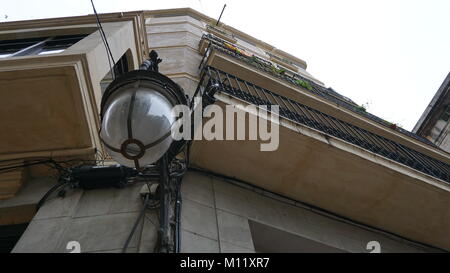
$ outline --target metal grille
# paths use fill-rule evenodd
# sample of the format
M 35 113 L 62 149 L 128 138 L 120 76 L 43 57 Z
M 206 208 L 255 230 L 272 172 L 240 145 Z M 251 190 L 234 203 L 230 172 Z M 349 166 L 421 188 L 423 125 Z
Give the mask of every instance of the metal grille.
M 229 43 L 221 39 L 210 34 L 206 34 L 201 38 L 209 41 L 209 45 L 202 59 L 200 66 L 203 66 L 211 50 L 214 49 L 233 57 L 254 67 L 261 71 L 269 74 L 297 87 L 296 80 L 301 80 L 308 83 L 311 87 L 310 89 L 304 89 L 312 93 L 347 109 L 359 115 L 361 115 L 384 126 L 390 126 L 390 124 L 384 120 L 370 113 L 360 110 L 359 106 L 350 99 L 338 93 L 331 88 L 326 88 L 294 72 L 292 76 L 284 74 L 273 73 L 272 63 L 254 55 L 251 57 L 237 53 L 226 46 Z M 413 138 L 426 144 L 434 147 L 438 147 L 427 139 L 422 137 L 402 128 L 398 127 L 394 129 L 403 134 Z
M 421 172 L 450 183 L 450 166 L 443 162 L 421 153 L 396 142 L 353 125 L 326 114 L 293 100 L 277 94 L 236 77 L 230 74 L 209 66 L 204 66 L 202 73 L 202 79 L 197 90 L 199 92 L 205 87 L 214 84 L 218 84 L 220 91 L 233 97 L 254 105 L 279 105 L 279 115 L 291 121 L 319 131 L 323 133 L 340 139 L 369 151 L 407 166 Z

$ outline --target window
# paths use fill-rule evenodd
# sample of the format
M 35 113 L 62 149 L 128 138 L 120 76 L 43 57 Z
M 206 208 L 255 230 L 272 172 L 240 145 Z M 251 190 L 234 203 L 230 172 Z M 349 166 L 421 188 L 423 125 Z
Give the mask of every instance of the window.
M 132 53 L 128 50 L 116 63 L 113 69 L 116 76 L 117 77 L 129 71 L 129 63 L 127 55 L 127 53 L 130 54 Z M 111 82 L 113 81 L 113 77 L 111 71 L 110 70 L 100 82 L 101 90 L 102 95 L 106 89 Z
M 14 57 L 18 56 L 41 55 L 54 54 L 59 53 L 63 51 L 76 43 L 88 35 L 86 34 L 82 34 L 78 35 L 64 35 L 48 37 L 31 38 L 10 40 L 0 40 L 0 58 Z
M 450 117 L 450 105 L 447 105 L 445 108 L 444 112 L 441 115 L 439 119 L 440 120 L 448 121 Z
M 260 253 L 344 253 L 345 251 L 301 236 L 278 229 L 264 224 L 249 220 L 249 224 L 255 249 L 255 252 Z
M 10 253 L 22 235 L 25 231 L 28 225 L 28 223 L 23 223 L 25 224 L 4 225 L 0 225 L 0 253 Z

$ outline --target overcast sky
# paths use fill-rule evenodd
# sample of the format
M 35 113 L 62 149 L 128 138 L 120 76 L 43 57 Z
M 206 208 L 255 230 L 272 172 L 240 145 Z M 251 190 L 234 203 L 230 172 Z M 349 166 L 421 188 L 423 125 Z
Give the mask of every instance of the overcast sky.
M 223 0 L 165 0 L 161 1 L 141 0 L 94 0 L 97 11 L 101 13 L 108 12 L 170 8 L 190 7 L 217 19 L 224 3 L 227 7 L 221 21 L 307 61 L 308 71 L 327 85 L 360 104 L 369 103 L 368 111 L 391 122 L 400 123 L 406 129 L 411 130 L 450 70 L 450 1 L 446 0 L 417 1 L 413 0 L 379 0 L 375 1 L 351 0 L 290 0 L 265 1 Z M 55 17 L 82 15 L 92 13 L 91 0 L 2 0 L 0 7 L 0 22 Z

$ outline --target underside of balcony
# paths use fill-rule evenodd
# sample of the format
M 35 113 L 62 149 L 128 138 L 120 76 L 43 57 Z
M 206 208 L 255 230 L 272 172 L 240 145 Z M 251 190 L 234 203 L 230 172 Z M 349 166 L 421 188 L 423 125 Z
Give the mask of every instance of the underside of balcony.
M 445 184 L 393 163 L 334 139 L 304 128 L 299 133 L 287 124 L 280 127 L 280 137 L 279 148 L 272 152 L 260 152 L 260 141 L 195 141 L 192 147 L 191 159 L 194 166 L 216 173 L 239 179 L 290 198 L 316 206 L 358 222 L 366 224 L 424 243 L 450 250 L 450 231 L 446 227 L 450 226 L 450 215 L 447 210 L 450 205 L 449 188 Z M 228 103 L 217 102 L 223 107 Z
M 448 175 L 448 165 L 394 142 L 307 107 L 296 104 L 297 110 L 305 115 L 294 115 L 293 111 L 280 111 L 279 146 L 274 152 L 261 152 L 260 145 L 268 141 L 233 140 L 193 141 L 191 157 L 192 164 L 196 167 L 244 181 L 265 189 L 326 210 L 357 222 L 375 227 L 415 241 L 450 250 L 450 216 L 448 209 L 450 202 Z M 247 118 L 258 113 L 244 108 L 249 104 L 258 105 L 250 93 L 240 92 L 238 86 L 252 85 L 211 67 L 211 79 L 214 74 L 223 83 L 215 95 L 216 103 L 223 109 L 228 105 L 237 105 L 239 111 L 246 111 Z M 272 93 L 282 108 L 294 110 L 294 105 L 287 106 L 287 99 Z M 254 94 L 264 96 L 270 96 L 270 91 L 255 86 Z M 342 136 L 338 134 L 339 130 L 347 132 L 353 136 Z M 228 76 L 227 81 L 223 78 L 224 73 Z M 425 171 L 435 167 L 434 171 Z M 200 93 L 206 88 L 199 88 Z

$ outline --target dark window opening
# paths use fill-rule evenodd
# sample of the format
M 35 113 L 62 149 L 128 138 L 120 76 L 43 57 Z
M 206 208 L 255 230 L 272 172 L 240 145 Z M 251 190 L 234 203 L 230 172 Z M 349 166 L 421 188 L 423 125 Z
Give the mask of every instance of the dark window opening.
M 63 51 L 81 40 L 89 34 L 81 34 L 79 35 L 65 35 L 48 37 L 30 38 L 25 39 L 5 40 L 0 40 L 0 58 L 13 57 L 20 56 L 39 55 L 59 53 Z
M 448 121 L 450 117 L 450 105 L 447 105 L 445 108 L 444 112 L 441 115 L 439 119 L 441 120 Z
M 325 244 L 317 241 L 312 240 L 302 236 L 291 233 L 260 223 L 249 220 L 249 224 L 254 245 L 255 252 L 260 253 L 345 253 L 346 251 Z
M 118 77 L 123 74 L 129 71 L 129 64 L 127 56 L 127 53 L 124 53 L 121 58 L 117 61 L 113 68 L 115 76 Z M 101 89 L 102 94 L 103 94 L 109 84 L 113 81 L 113 77 L 111 73 L 111 71 L 109 71 L 101 81 L 100 83 Z
M 129 71 L 127 55 L 126 53 L 124 54 L 123 54 L 121 58 L 117 61 L 114 67 L 114 72 L 116 76 L 117 77 Z
M 28 222 L 24 224 L 6 225 L 0 226 L 0 253 L 10 253 L 25 231 L 28 226 Z

